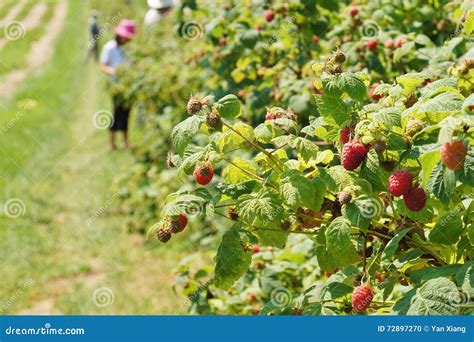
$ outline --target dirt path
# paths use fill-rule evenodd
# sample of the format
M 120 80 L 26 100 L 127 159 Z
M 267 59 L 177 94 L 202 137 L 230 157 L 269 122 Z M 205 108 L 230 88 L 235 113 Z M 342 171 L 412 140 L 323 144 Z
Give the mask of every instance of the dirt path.
M 4 26 L 8 23 L 14 20 L 24 7 L 27 2 L 27 0 L 20 0 L 14 7 L 10 9 L 10 10 L 5 16 L 3 19 L 0 19 L 0 27 L 3 29 Z
M 27 17 L 21 21 L 22 26 L 20 29 L 24 31 L 26 35 L 29 31 L 38 27 L 41 23 L 42 18 L 48 7 L 44 1 L 35 5 L 28 13 Z M 7 37 L 3 37 L 5 38 L 0 38 L 0 49 L 2 49 L 9 41 Z M 6 24 L 5 28 L 8 32 L 8 26 L 12 21 L 8 21 Z
M 63 27 L 67 11 L 68 4 L 66 0 L 61 0 L 56 6 L 54 10 L 54 14 L 52 18 L 48 23 L 44 30 L 45 34 L 42 38 L 33 44 L 27 57 L 27 64 L 25 68 L 19 70 L 15 70 L 5 75 L 1 80 L 0 89 L 0 93 L 3 96 L 7 96 L 13 93 L 18 87 L 22 81 L 26 79 L 29 74 L 37 68 L 48 61 L 51 57 L 54 50 L 54 42 L 61 32 Z M 28 30 L 28 25 L 38 25 L 37 20 L 41 20 L 42 14 L 47 8 L 43 2 L 34 7 L 28 16 L 23 22 L 25 26 L 26 30 Z M 35 20 L 31 15 L 30 17 L 31 12 L 35 12 Z M 1 47 L 1 40 L 0 42 L 0 49 Z

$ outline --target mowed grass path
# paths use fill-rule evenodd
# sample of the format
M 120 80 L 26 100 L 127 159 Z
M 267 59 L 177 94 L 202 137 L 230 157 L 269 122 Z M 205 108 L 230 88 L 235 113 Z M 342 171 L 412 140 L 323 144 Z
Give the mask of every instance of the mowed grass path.
M 172 293 L 173 271 L 180 259 L 191 247 L 184 244 L 160 246 L 154 241 L 146 242 L 143 237 L 129 234 L 123 225 L 124 218 L 116 209 L 117 197 L 110 189 L 113 178 L 130 167 L 134 161 L 127 151 L 108 152 L 106 130 L 97 129 L 93 123 L 94 112 L 110 109 L 109 99 L 104 91 L 105 82 L 96 64 L 84 64 L 83 59 L 86 42 L 86 19 L 90 9 L 73 0 L 69 2 L 67 21 L 58 41 L 53 59 L 45 66 L 30 76 L 25 84 L 11 99 L 0 99 L 0 260 L 2 279 L 0 286 L 0 312 L 4 314 L 170 314 L 188 304 L 185 298 L 179 298 Z

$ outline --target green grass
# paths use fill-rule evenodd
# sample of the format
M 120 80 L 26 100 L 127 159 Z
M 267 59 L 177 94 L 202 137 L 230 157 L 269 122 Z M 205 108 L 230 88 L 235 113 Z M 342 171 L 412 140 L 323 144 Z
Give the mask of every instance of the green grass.
M 0 8 L 0 20 L 2 20 L 7 14 L 10 10 L 12 8 L 16 5 L 17 1 L 15 0 L 3 0 L 2 5 Z
M 26 64 L 27 57 L 30 52 L 33 43 L 40 39 L 45 34 L 47 23 L 52 19 L 56 1 L 47 1 L 47 9 L 40 20 L 43 24 L 31 30 L 26 30 L 25 36 L 20 39 L 8 42 L 1 51 L 2 55 L 0 62 L 0 76 L 12 70 L 23 68 Z
M 153 241 L 145 242 L 142 236 L 128 234 L 123 224 L 125 220 L 115 208 L 116 200 L 109 188 L 115 176 L 131 167 L 133 159 L 126 151 L 108 152 L 107 132 L 93 127 L 92 118 L 96 111 L 110 108 L 110 101 L 104 90 L 104 77 L 93 63 L 84 64 L 82 52 L 87 38 L 84 30 L 89 9 L 82 7 L 78 1 L 71 1 L 64 30 L 57 43 L 53 59 L 41 70 L 32 75 L 12 98 L 0 101 L 2 113 L 0 120 L 0 203 L 5 204 L 10 198 L 19 198 L 24 205 L 24 214 L 16 218 L 0 216 L 0 252 L 2 275 L 0 286 L 0 309 L 3 314 L 25 313 L 102 314 L 142 314 L 173 313 L 177 307 L 186 305 L 187 301 L 174 295 L 170 289 L 173 279 L 173 271 L 180 259 L 192 249 L 182 236 L 174 240 L 172 245 L 163 246 Z M 94 292 L 103 287 L 111 290 L 115 300 L 104 308 L 95 304 L 93 298 Z M 37 105 L 23 112 L 17 108 L 27 100 L 33 100 Z M 103 212 L 98 218 L 91 220 L 97 212 Z M 22 311 L 31 308 L 38 311 Z

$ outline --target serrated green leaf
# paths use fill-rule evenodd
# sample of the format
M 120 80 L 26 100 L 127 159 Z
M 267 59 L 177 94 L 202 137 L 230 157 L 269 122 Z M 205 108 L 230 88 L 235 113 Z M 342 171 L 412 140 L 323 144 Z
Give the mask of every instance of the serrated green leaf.
M 454 244 L 458 241 L 461 234 L 463 230 L 463 224 L 460 212 L 454 209 L 448 213 L 440 218 L 429 235 L 429 240 L 434 243 L 437 243 L 445 245 L 449 245 Z
M 455 180 L 454 173 L 450 170 L 445 168 L 445 167 L 442 163 L 438 163 L 434 168 L 429 178 L 427 185 L 427 189 L 432 193 L 439 199 L 444 203 L 449 203 L 454 192 Z
M 254 132 L 252 127 L 246 124 L 242 123 L 237 123 L 232 126 L 235 131 L 239 132 L 239 134 L 230 129 L 225 126 L 223 133 L 216 139 L 216 144 L 220 152 L 225 152 L 233 150 L 248 145 L 247 139 L 249 141 L 254 141 Z
M 316 188 L 314 183 L 304 177 L 302 174 L 295 170 L 291 170 L 284 173 L 282 176 L 280 184 L 280 191 L 287 205 L 292 208 L 296 209 L 301 206 L 309 208 L 313 210 L 319 210 L 319 209 L 316 197 Z
M 203 123 L 203 119 L 196 115 L 195 115 L 186 119 L 174 127 L 172 131 L 171 136 L 172 142 L 178 154 L 182 157 L 186 148 L 192 140 L 195 135 L 199 132 L 201 124 Z
M 301 156 L 305 162 L 309 162 L 312 159 L 316 159 L 319 149 L 319 147 L 313 142 L 307 139 L 300 137 L 298 137 L 294 140 L 293 145 L 294 147 L 298 152 Z
M 367 96 L 367 89 L 364 83 L 356 74 L 348 72 L 338 74 L 338 82 L 339 88 L 345 92 L 352 98 L 356 100 L 360 101 L 364 100 Z
M 416 290 L 416 293 L 411 300 L 411 304 L 407 314 L 410 315 L 459 315 L 459 308 L 453 306 L 453 303 L 459 303 L 460 299 L 459 291 L 454 283 L 448 279 L 442 277 L 430 280 Z
M 337 217 L 327 228 L 325 232 L 326 242 L 326 248 L 337 267 L 343 267 L 354 263 L 360 260 L 360 258 L 354 245 L 351 240 L 351 226 L 350 221 L 342 217 Z
M 225 233 L 217 252 L 216 260 L 214 284 L 219 288 L 227 290 L 248 270 L 251 262 L 251 254 L 245 251 L 241 244 L 242 242 L 238 229 L 235 226 Z
M 406 228 L 400 232 L 395 235 L 387 244 L 383 252 L 382 259 L 387 261 L 391 260 L 395 252 L 398 248 L 400 242 L 407 233 L 411 230 L 410 228 Z
M 243 195 L 237 200 L 236 211 L 244 222 L 252 226 L 262 227 L 279 226 L 283 218 L 284 210 L 282 203 L 277 193 L 273 190 L 262 188 L 258 193 L 254 193 Z
M 232 184 L 237 184 L 245 181 L 254 180 L 254 178 L 240 169 L 243 169 L 249 171 L 255 174 L 257 171 L 257 166 L 250 162 L 246 160 L 239 157 L 237 157 L 232 160 L 232 162 L 235 166 L 231 164 L 226 167 L 223 171 L 223 177 L 225 182 Z

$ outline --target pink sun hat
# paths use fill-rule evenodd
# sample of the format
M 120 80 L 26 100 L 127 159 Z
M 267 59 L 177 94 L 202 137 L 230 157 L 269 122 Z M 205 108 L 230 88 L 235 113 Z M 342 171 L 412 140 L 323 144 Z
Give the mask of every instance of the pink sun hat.
M 115 32 L 116 34 L 125 38 L 129 38 L 130 39 L 134 37 L 136 28 L 136 24 L 134 20 L 124 19 L 120 21 L 119 25 L 115 28 Z

